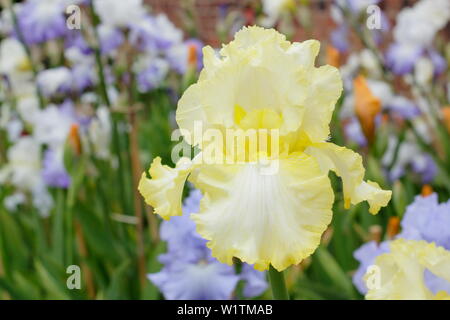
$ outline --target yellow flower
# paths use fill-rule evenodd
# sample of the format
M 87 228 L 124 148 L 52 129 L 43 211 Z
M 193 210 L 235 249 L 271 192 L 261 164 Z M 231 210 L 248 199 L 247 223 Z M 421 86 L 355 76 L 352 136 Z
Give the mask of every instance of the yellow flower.
M 433 294 L 427 287 L 424 280 L 424 271 L 428 270 L 435 275 L 447 281 L 450 281 L 450 252 L 441 247 L 436 246 L 434 243 L 428 243 L 424 241 L 419 241 L 399 239 L 390 243 L 390 253 L 382 254 L 376 258 L 375 264 L 378 268 L 378 276 L 374 273 L 366 274 L 365 278 L 369 281 L 369 277 L 379 276 L 379 284 L 371 287 L 366 295 L 366 299 L 386 300 L 414 300 L 435 299 L 439 300 L 450 299 L 450 293 L 443 291 Z
M 176 119 L 186 142 L 203 150 L 191 161 L 183 158 L 174 169 L 162 165 L 158 157 L 150 168 L 151 180 L 143 175 L 139 188 L 146 201 L 165 219 L 181 214 L 181 201 L 183 186 L 186 179 L 203 192 L 200 212 L 192 216 L 202 237 L 207 239 L 213 255 L 221 262 L 231 264 L 234 256 L 260 270 L 267 269 L 270 264 L 279 271 L 301 261 L 313 253 L 319 244 L 321 236 L 331 221 L 334 197 L 328 175 L 330 169 L 342 178 L 346 207 L 367 200 L 373 215 L 390 201 L 391 191 L 382 191 L 376 183 L 363 181 L 365 171 L 360 156 L 352 151 L 327 142 L 330 132 L 329 125 L 335 105 L 342 91 L 342 83 L 338 70 L 330 66 L 314 67 L 315 60 L 320 48 L 319 42 L 314 40 L 297 43 L 288 42 L 283 35 L 272 29 L 249 27 L 238 32 L 232 42 L 222 48 L 218 57 L 211 47 L 204 48 L 204 68 L 197 83 L 188 88 L 178 103 Z M 230 133 L 245 143 L 236 147 L 233 140 L 227 140 Z M 198 134 L 198 126 L 214 135 Z

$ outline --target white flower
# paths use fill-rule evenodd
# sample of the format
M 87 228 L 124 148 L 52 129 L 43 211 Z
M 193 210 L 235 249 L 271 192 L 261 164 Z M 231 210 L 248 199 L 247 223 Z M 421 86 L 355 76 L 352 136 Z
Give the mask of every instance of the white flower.
M 59 110 L 57 106 L 51 105 L 45 109 L 40 111 L 36 118 L 34 130 L 34 135 L 37 141 L 41 143 L 46 144 L 56 150 L 63 145 L 66 139 L 73 121 L 70 117 Z
M 8 137 L 11 142 L 15 142 L 16 141 L 20 138 L 21 134 L 23 131 L 23 123 L 16 117 L 15 117 L 7 124 L 6 129 L 8 133 Z
M 25 136 L 27 137 L 22 137 L 11 147 L 9 149 L 7 153 L 8 164 L 0 169 L 0 183 L 9 182 L 21 190 L 33 190 L 42 180 L 40 171 L 41 169 L 41 152 L 39 143 L 31 136 Z
M 11 33 L 13 30 L 13 22 L 11 12 L 11 10 L 2 10 L 0 14 L 0 34 L 6 35 Z M 20 9 L 21 4 L 15 4 L 14 7 L 15 12 Z
M 110 154 L 110 150 L 111 130 L 111 125 L 109 109 L 105 107 L 101 107 L 97 109 L 96 116 L 92 121 L 88 130 L 88 134 L 93 146 L 93 151 L 99 159 L 105 159 L 109 158 Z
M 13 38 L 8 38 L 0 42 L 0 73 L 8 78 L 9 81 L 14 92 L 21 94 L 25 94 L 33 91 L 34 87 L 32 80 L 33 76 L 30 62 L 24 48 L 20 42 Z
M 41 174 L 42 167 L 41 158 L 41 146 L 35 138 L 31 136 L 26 136 L 18 139 L 16 143 L 8 149 L 7 156 L 8 163 L 0 169 L 0 185 L 8 182 L 17 188 L 18 190 L 31 193 L 33 198 L 33 204 L 42 216 L 48 216 L 53 206 L 53 200 L 46 187 Z M 5 199 L 5 206 L 16 206 L 22 202 L 22 197 L 19 192 L 11 197 L 13 198 Z
M 29 95 L 18 99 L 16 108 L 20 116 L 24 121 L 28 123 L 33 124 L 36 122 L 36 118 L 40 112 L 39 107 L 39 101 L 36 95 Z
M 44 184 L 43 182 L 36 187 L 32 190 L 33 199 L 33 203 L 34 207 L 38 209 L 39 212 L 42 217 L 48 217 L 52 208 L 53 208 L 54 204 L 53 198 L 51 196 Z
M 155 37 L 159 39 L 160 42 L 165 42 L 172 45 L 181 42 L 183 38 L 183 35 L 181 31 L 173 25 L 173 23 L 168 19 L 166 15 L 162 14 L 158 14 L 154 19 L 154 27 L 153 32 Z
M 414 72 L 414 77 L 417 83 L 421 85 L 425 85 L 427 84 L 432 80 L 434 72 L 434 67 L 432 62 L 429 58 L 425 57 L 420 57 L 422 58 L 419 58 L 415 65 Z
M 21 192 L 17 192 L 9 196 L 5 197 L 4 201 L 4 205 L 6 209 L 10 212 L 14 212 L 17 211 L 17 208 L 19 205 L 24 203 L 26 199 L 24 194 Z
M 43 94 L 47 96 L 53 95 L 60 91 L 71 90 L 73 82 L 72 74 L 68 68 L 64 67 L 56 67 L 58 68 L 48 69 L 40 72 L 37 77 L 37 81 L 38 85 L 41 89 Z
M 450 2 L 447 0 L 422 0 L 413 7 L 409 7 L 402 10 L 397 17 L 397 22 L 393 32 L 396 42 L 402 44 L 407 45 L 426 46 L 430 45 L 434 38 L 436 33 L 445 26 L 450 19 Z
M 262 25 L 266 27 L 270 27 L 274 26 L 283 11 L 293 4 L 293 0 L 262 0 L 263 10 L 266 16 L 262 21 Z
M 142 0 L 94 0 L 94 7 L 97 14 L 100 18 L 104 24 L 108 24 L 112 26 L 123 27 L 127 27 L 131 23 L 140 20 L 145 13 L 145 9 L 143 5 Z
M 360 54 L 360 62 L 362 66 L 363 67 L 368 71 L 371 76 L 376 77 L 381 77 L 382 73 L 379 62 L 377 58 L 373 52 L 371 50 L 367 49 L 363 49 Z
M 17 40 L 13 38 L 6 38 L 0 42 L 0 73 L 8 76 L 20 70 L 28 61 L 25 50 L 21 43 Z
M 5 129 L 8 134 L 9 142 L 13 142 L 17 141 L 21 134 L 23 130 L 23 123 L 17 117 L 16 113 L 12 112 L 11 106 L 7 104 L 3 104 L 0 110 L 0 128 Z
M 430 23 L 436 30 L 440 30 L 447 24 L 450 19 L 450 2 L 447 0 L 423 0 L 414 7 L 417 11 L 419 15 L 420 15 Z
M 394 95 L 392 89 L 386 82 L 372 79 L 367 79 L 367 83 L 369 88 L 374 96 L 381 100 L 382 104 L 383 107 L 387 105 L 391 102 L 394 97 Z

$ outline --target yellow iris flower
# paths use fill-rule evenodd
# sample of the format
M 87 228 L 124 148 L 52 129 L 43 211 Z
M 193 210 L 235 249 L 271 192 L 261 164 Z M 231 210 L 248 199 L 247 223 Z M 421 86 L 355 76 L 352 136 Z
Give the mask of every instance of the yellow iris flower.
M 424 271 L 428 270 L 435 275 L 445 280 L 450 281 L 450 252 L 441 247 L 436 246 L 434 243 L 428 243 L 425 241 L 419 241 L 399 239 L 390 243 L 390 253 L 382 254 L 376 258 L 375 264 L 378 268 L 378 276 L 374 273 L 366 274 L 365 278 L 370 281 L 369 277 L 379 276 L 378 284 L 371 287 L 366 295 L 366 299 L 387 300 L 427 300 L 431 299 L 444 300 L 450 299 L 450 294 L 444 291 L 440 291 L 435 296 L 427 287 L 424 280 Z
M 346 207 L 367 200 L 373 215 L 391 199 L 391 192 L 382 190 L 375 182 L 364 182 L 364 170 L 361 156 L 350 150 L 327 142 L 330 132 L 329 125 L 335 105 L 342 91 L 342 83 L 338 70 L 328 65 L 317 68 L 313 65 L 320 48 L 319 41 L 311 40 L 300 43 L 291 43 L 275 30 L 256 27 L 245 27 L 235 35 L 235 40 L 222 48 L 218 57 L 211 47 L 204 47 L 204 67 L 197 82 L 187 89 L 178 104 L 176 119 L 186 142 L 203 150 L 192 160 L 183 157 L 173 169 L 161 164 L 160 157 L 154 160 L 149 171 L 151 180 L 143 173 L 139 188 L 147 203 L 154 207 L 155 212 L 165 219 L 182 214 L 181 203 L 184 184 L 187 179 L 203 192 L 200 212 L 192 215 L 200 235 L 206 239 L 214 257 L 224 263 L 231 264 L 234 256 L 260 270 L 268 269 L 270 264 L 279 271 L 298 263 L 313 253 L 319 244 L 322 235 L 331 221 L 334 196 L 328 175 L 330 169 L 342 178 Z M 265 143 L 258 134 L 256 151 L 247 144 L 235 154 L 233 145 L 222 139 L 207 139 L 195 132 L 199 122 L 205 131 L 214 130 L 224 133 L 228 130 L 234 130 L 238 136 L 251 129 L 267 133 Z M 205 156 L 206 150 L 212 146 L 228 161 L 209 161 L 212 155 Z M 276 164 L 277 171 L 271 174 L 262 173 L 261 167 Z

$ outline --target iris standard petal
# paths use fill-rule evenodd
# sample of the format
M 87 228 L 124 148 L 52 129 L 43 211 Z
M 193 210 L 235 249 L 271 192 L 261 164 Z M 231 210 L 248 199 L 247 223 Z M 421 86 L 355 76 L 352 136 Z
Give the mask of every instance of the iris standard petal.
M 194 131 L 195 122 L 202 123 L 203 129 L 214 128 L 238 128 L 239 124 L 235 122 L 235 111 L 240 109 L 248 113 L 258 110 L 271 110 L 277 114 L 281 120 L 279 127 L 281 136 L 298 130 L 307 134 L 311 140 L 317 142 L 326 140 L 329 135 L 329 125 L 334 107 L 342 91 L 342 81 L 336 68 L 329 66 L 317 68 L 313 65 L 320 48 L 320 43 L 314 39 L 299 43 L 292 43 L 286 40 L 284 36 L 274 30 L 269 30 L 258 27 L 248 27 L 235 34 L 235 40 L 224 46 L 218 57 L 209 47 L 204 50 L 204 68 L 198 82 L 187 89 L 179 101 L 176 117 L 179 127 L 187 131 L 190 136 L 185 139 L 193 145 L 201 145 L 201 137 L 195 136 Z

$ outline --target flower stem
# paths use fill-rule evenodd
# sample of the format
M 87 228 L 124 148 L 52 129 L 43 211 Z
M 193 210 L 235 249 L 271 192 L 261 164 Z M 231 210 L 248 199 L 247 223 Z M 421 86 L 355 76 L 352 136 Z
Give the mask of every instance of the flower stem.
M 271 266 L 270 265 L 269 273 L 269 277 L 272 290 L 273 298 L 276 300 L 289 300 L 289 295 L 285 284 L 284 273 L 278 271 Z

